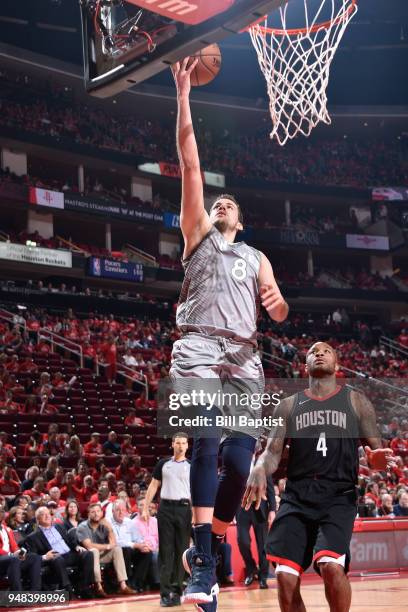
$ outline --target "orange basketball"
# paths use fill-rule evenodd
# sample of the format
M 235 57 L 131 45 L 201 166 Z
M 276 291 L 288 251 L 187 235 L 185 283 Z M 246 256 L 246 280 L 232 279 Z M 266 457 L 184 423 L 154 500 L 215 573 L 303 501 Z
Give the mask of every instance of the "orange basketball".
M 196 58 L 199 60 L 191 75 L 191 86 L 200 86 L 205 85 L 212 81 L 217 75 L 221 67 L 221 54 L 219 46 L 215 43 L 213 43 L 191 56 L 190 63 Z

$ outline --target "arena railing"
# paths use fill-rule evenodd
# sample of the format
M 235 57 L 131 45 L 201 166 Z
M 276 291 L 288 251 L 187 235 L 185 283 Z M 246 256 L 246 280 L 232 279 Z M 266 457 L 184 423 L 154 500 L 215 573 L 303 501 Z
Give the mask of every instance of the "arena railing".
M 124 377 L 125 379 L 130 381 L 132 384 L 135 383 L 143 387 L 145 391 L 145 396 L 148 400 L 149 392 L 149 386 L 147 376 L 141 372 L 137 372 L 139 379 L 134 377 L 136 371 L 122 363 L 117 361 L 116 364 L 117 373 Z M 96 375 L 100 375 L 100 365 L 104 368 L 108 367 L 108 363 L 101 360 L 98 354 L 95 358 Z
M 80 368 L 84 368 L 84 363 L 83 350 L 81 345 L 70 340 L 46 328 L 40 328 L 37 333 L 37 337 L 39 342 L 42 338 L 50 343 L 51 347 L 51 352 L 55 353 L 55 347 L 59 347 L 66 351 L 79 357 Z
M 10 324 L 14 327 L 17 326 L 21 328 L 25 331 L 26 331 L 26 321 L 17 321 L 15 320 L 16 314 L 6 310 L 2 307 L 0 310 L 0 319 L 4 320 Z
M 377 378 L 372 376 L 365 372 L 357 371 L 344 366 L 339 365 L 340 369 L 353 375 L 348 377 L 351 378 L 357 377 L 374 383 L 378 385 L 383 385 L 383 386 L 394 390 L 403 393 L 405 398 L 408 393 L 408 388 L 400 387 L 399 386 Z
M 387 348 L 391 352 L 396 352 L 406 358 L 408 357 L 408 348 L 402 344 L 393 339 L 386 336 L 380 336 L 380 344 Z

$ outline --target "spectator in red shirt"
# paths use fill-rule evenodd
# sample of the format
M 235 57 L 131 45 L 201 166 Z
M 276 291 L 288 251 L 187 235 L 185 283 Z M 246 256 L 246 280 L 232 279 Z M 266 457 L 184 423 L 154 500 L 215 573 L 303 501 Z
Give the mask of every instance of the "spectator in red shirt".
M 131 494 L 129 497 L 129 502 L 131 506 L 132 510 L 132 512 L 137 512 L 138 510 L 138 506 L 137 501 L 139 497 L 140 493 L 140 487 L 137 483 L 133 482 L 131 486 Z
M 19 359 L 18 355 L 13 355 L 10 360 L 6 363 L 6 368 L 8 372 L 13 373 L 18 373 L 20 364 L 19 363 Z
M 81 488 L 83 486 L 84 480 L 84 479 L 88 473 L 89 472 L 88 467 L 84 462 L 79 461 L 76 470 L 76 475 L 74 481 L 74 483 L 77 488 Z
M 39 368 L 38 367 L 35 363 L 32 357 L 28 357 L 21 362 L 20 361 L 19 368 L 19 373 L 33 373 L 37 372 Z
M 18 403 L 13 400 L 13 391 L 7 391 L 5 395 L 5 399 L 2 401 L 0 401 L 0 413 L 5 414 L 16 414 L 22 411 L 22 406 Z
M 75 475 L 73 472 L 69 472 L 65 475 L 64 484 L 61 488 L 61 498 L 64 500 L 71 498 L 75 499 L 80 493 L 80 489 L 75 486 L 74 481 Z
M 55 473 L 55 477 L 47 482 L 47 488 L 49 491 L 52 487 L 56 487 L 60 489 L 63 485 L 65 476 L 64 471 L 62 467 L 58 466 Z
M 0 494 L 5 496 L 7 500 L 12 500 L 20 491 L 20 483 L 12 479 L 12 466 L 7 464 L 3 470 L 3 475 L 0 481 Z
M 17 382 L 15 374 L 10 374 L 8 377 L 7 381 L 4 385 L 6 391 L 10 391 L 17 394 L 20 393 L 24 393 L 25 389 L 23 385 L 22 385 Z
M 134 481 L 135 476 L 137 471 L 134 468 L 134 464 L 133 457 L 129 455 L 123 455 L 120 463 L 117 467 L 115 471 L 115 475 L 117 480 L 122 480 L 128 483 Z
M 60 488 L 55 486 L 56 487 L 51 487 L 49 490 L 50 501 L 56 502 L 57 508 L 65 508 L 66 504 L 65 497 L 63 500 Z
M 146 468 L 141 467 L 141 457 L 137 455 L 137 456 L 134 457 L 135 477 L 135 481 L 139 483 L 139 484 L 145 480 L 148 474 Z
M 103 450 L 102 446 L 100 442 L 100 433 L 95 432 L 91 434 L 91 440 L 85 444 L 83 448 L 85 455 L 103 455 Z
M 41 451 L 42 445 L 42 434 L 38 430 L 34 430 L 30 435 L 28 442 L 25 444 L 23 454 L 26 457 L 30 457 L 39 455 Z
M 379 496 L 379 488 L 377 483 L 376 482 L 372 482 L 367 485 L 365 497 L 371 499 L 375 503 L 376 507 L 380 507 L 381 503 Z
M 108 469 L 105 464 L 103 459 L 99 459 L 95 462 L 95 466 L 91 474 L 97 484 L 99 484 L 100 480 L 105 477 L 109 470 Z
M 146 391 L 142 391 L 139 397 L 135 401 L 135 405 L 136 409 L 141 408 L 155 408 L 156 405 L 154 400 L 148 400 L 146 397 Z
M 4 458 L 0 458 L 0 478 L 4 477 L 3 476 L 3 473 L 6 466 L 11 464 L 7 464 L 7 462 Z M 21 484 L 21 480 L 18 475 L 17 471 L 11 466 L 11 478 L 17 482 Z
M 132 436 L 129 434 L 124 434 L 123 437 L 123 441 L 121 447 L 121 454 L 124 455 L 136 455 L 137 453 L 136 449 L 132 444 Z
M 8 435 L 6 432 L 2 431 L 1 433 L 0 431 L 0 456 L 6 459 L 6 461 L 15 461 L 15 458 L 14 449 L 12 445 L 8 443 Z
M 408 333 L 406 329 L 405 328 L 401 330 L 401 334 L 398 336 L 398 340 L 403 346 L 408 347 Z
M 40 353 L 45 355 L 51 352 L 51 347 L 49 343 L 45 340 L 43 339 L 37 344 L 36 349 L 36 351 Z
M 116 364 L 117 356 L 117 348 L 114 336 L 109 334 L 107 341 L 103 347 L 102 352 L 104 360 L 107 363 L 106 374 L 108 381 L 111 384 L 115 382 L 116 378 L 117 368 Z
M 37 397 L 34 395 L 29 395 L 26 399 L 22 412 L 24 414 L 37 414 L 39 411 L 39 407 Z
M 143 427 L 145 426 L 145 422 L 141 418 L 136 416 L 136 410 L 132 409 L 131 408 L 128 415 L 125 419 L 124 424 L 129 427 Z
M 25 491 L 25 494 L 30 496 L 33 501 L 43 498 L 47 493 L 46 491 L 44 477 L 39 476 L 34 480 L 34 484 L 32 488 Z
M 116 497 L 110 493 L 108 486 L 106 485 L 101 485 L 98 489 L 97 493 L 91 497 L 90 503 L 95 503 L 99 502 L 101 505 L 104 512 L 106 507 L 111 502 L 115 501 Z
M 62 389 L 67 387 L 67 383 L 64 380 L 62 372 L 56 372 L 53 379 L 52 378 L 51 384 L 54 389 Z
M 105 477 L 109 490 L 111 494 L 116 496 L 117 494 L 117 481 L 114 473 L 112 472 L 108 472 Z
M 401 453 L 405 453 L 408 449 L 408 445 L 407 440 L 404 439 L 401 431 L 396 431 L 395 437 L 391 440 L 390 444 L 390 448 L 393 450 L 396 455 L 398 455 Z
M 95 495 L 97 491 L 93 477 L 90 474 L 84 477 L 83 486 L 80 490 L 78 496 L 78 500 L 82 502 L 90 502 L 91 498 Z

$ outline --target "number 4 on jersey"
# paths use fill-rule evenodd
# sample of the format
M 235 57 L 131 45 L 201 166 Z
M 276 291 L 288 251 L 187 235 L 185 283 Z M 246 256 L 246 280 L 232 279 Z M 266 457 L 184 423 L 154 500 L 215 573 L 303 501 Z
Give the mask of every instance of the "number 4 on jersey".
M 322 452 L 324 458 L 325 457 L 326 457 L 328 448 L 326 444 L 326 433 L 322 432 L 319 437 L 316 448 L 316 451 Z

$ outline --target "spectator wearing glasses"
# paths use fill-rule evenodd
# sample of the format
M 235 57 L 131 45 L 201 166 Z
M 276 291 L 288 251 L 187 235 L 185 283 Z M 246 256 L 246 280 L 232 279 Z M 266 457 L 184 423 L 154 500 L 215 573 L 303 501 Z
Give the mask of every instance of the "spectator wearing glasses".
M 25 539 L 26 548 L 40 556 L 43 562 L 49 565 L 53 576 L 56 577 L 60 588 L 73 594 L 73 587 L 66 568 L 74 565 L 78 570 L 79 582 L 78 587 L 81 594 L 86 596 L 90 595 L 90 587 L 94 582 L 94 561 L 93 554 L 77 544 L 68 535 L 62 524 L 52 524 L 52 517 L 48 507 L 42 506 L 37 509 L 35 514 L 37 529 Z

